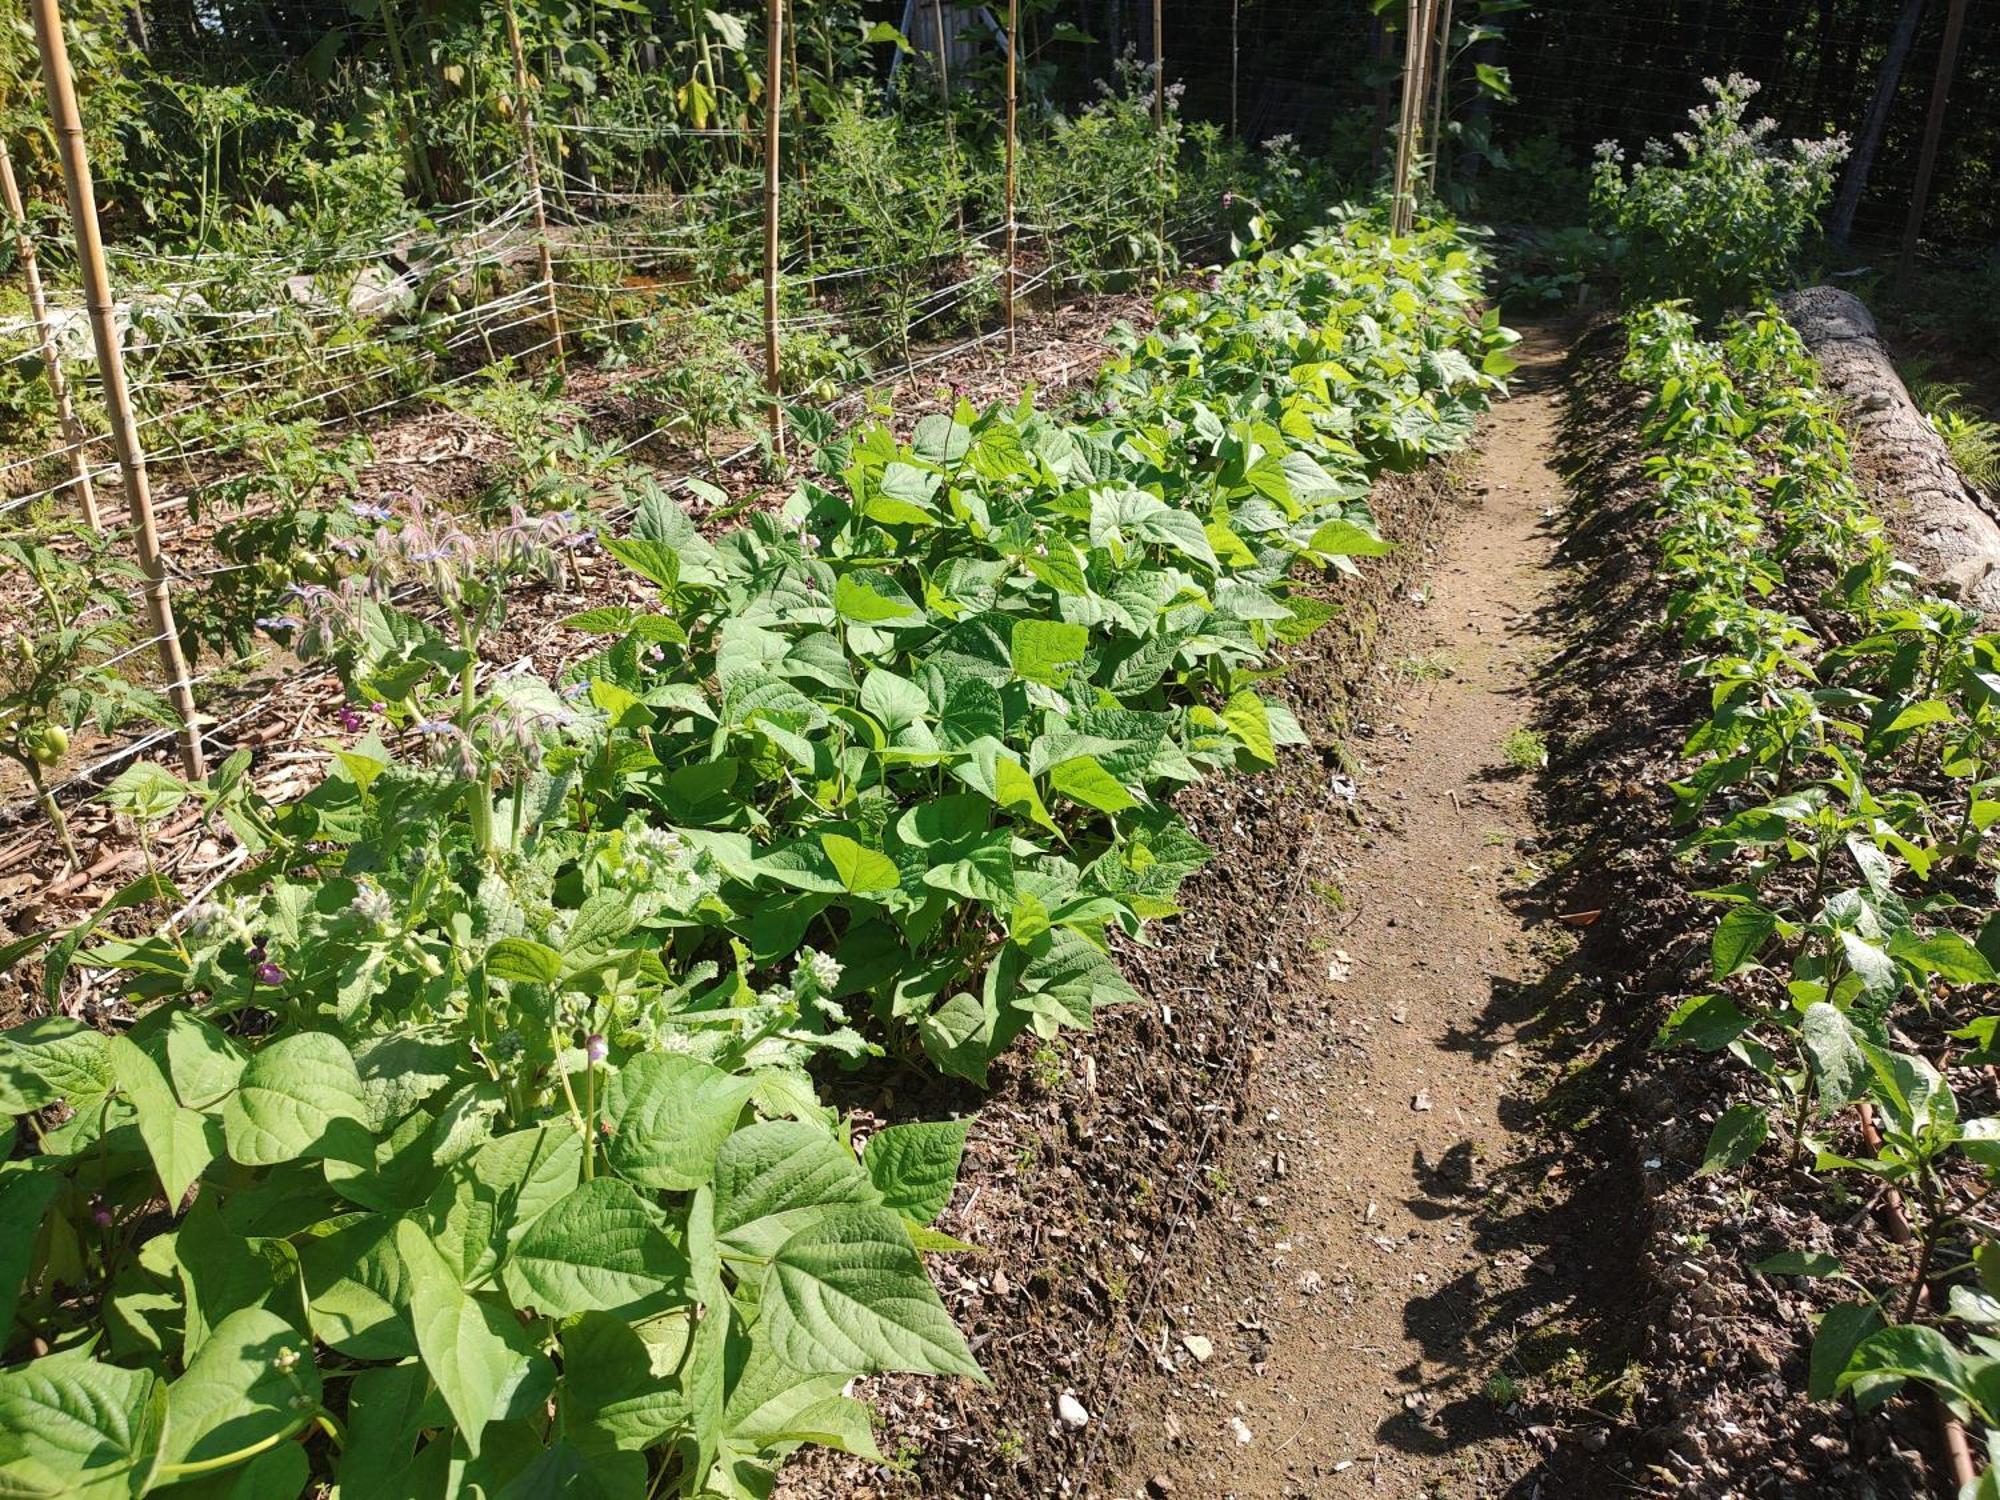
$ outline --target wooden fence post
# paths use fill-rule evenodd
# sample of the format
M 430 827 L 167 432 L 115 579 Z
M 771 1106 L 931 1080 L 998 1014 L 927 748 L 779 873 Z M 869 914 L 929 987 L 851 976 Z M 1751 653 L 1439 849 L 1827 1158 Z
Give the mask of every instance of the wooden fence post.
M 517 98 L 514 114 L 522 142 L 525 169 L 529 185 L 532 218 L 537 235 L 538 268 L 547 295 L 548 319 L 555 361 L 559 367 L 565 363 L 566 352 L 556 288 L 543 189 L 534 130 L 534 115 L 529 93 L 530 83 L 520 31 L 512 0 L 504 0 L 503 15 L 512 60 Z
M 783 0 L 767 0 L 767 54 L 765 144 L 763 298 L 765 333 L 766 386 L 769 397 L 768 421 L 775 452 L 781 464 L 786 458 L 786 440 L 782 406 L 779 334 L 779 210 L 782 91 L 783 63 Z
M 1906 274 L 1916 254 L 1944 126 L 1948 96 L 1952 85 L 1967 7 L 1966 0 L 1951 0 L 1947 15 L 1922 144 L 1901 246 L 1899 274 Z
M 1008 356 L 1013 357 L 1017 351 L 1016 302 L 1017 253 L 1016 192 L 1016 168 L 1018 0 L 1009 0 L 1006 42 L 1007 48 L 1005 79 L 1005 166 L 1004 170 L 1005 224 L 1005 258 L 1004 307 Z
M 191 779 L 205 775 L 204 758 L 190 680 L 176 627 L 153 513 L 149 482 L 123 362 L 90 169 L 59 7 L 59 0 L 30 0 L 50 114 L 71 208 L 84 301 L 88 313 L 147 602 L 170 703 L 183 722 L 178 738 L 182 765 Z
M 5 141 L 0 139 L 0 193 L 12 224 L 31 312 L 72 475 L 72 485 L 88 523 L 94 530 L 103 531 L 86 449 L 87 440 L 78 419 L 52 327 L 32 235 L 27 222 L 25 208 Z

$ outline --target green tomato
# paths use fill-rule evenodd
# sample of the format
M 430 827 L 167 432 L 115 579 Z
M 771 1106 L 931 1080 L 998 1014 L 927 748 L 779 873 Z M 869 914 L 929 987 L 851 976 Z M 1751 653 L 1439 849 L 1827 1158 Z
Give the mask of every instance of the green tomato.
M 69 735 L 58 725 L 51 723 L 42 726 L 30 736 L 29 745 L 30 753 L 39 764 L 46 767 L 53 766 L 59 762 L 69 747 Z

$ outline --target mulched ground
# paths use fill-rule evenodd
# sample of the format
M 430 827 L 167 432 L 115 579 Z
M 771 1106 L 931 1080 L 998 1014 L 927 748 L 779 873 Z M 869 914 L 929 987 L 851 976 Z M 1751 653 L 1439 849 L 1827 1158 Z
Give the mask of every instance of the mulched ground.
M 132 832 L 88 798 L 128 763 L 111 757 L 123 742 L 79 735 L 61 775 L 109 760 L 61 795 L 85 868 L 70 874 L 11 761 L 0 768 L 0 940 L 79 921 L 144 869 Z M 859 417 L 870 397 L 893 402 L 903 437 L 922 413 L 948 406 L 960 395 L 977 406 L 1016 398 L 1025 387 L 1056 395 L 1092 376 L 1111 352 L 1109 332 L 1120 323 L 1147 324 L 1151 299 L 1131 294 L 1090 297 L 1026 313 L 1019 324 L 1017 353 L 1010 359 L 1000 338 L 918 353 L 916 373 L 890 373 L 840 404 L 847 418 Z M 251 775 L 265 795 L 284 801 L 315 785 L 330 747 L 352 737 L 340 729 L 341 690 L 334 675 L 273 649 L 204 690 L 200 707 L 218 723 L 207 736 L 211 764 L 240 747 L 255 752 Z M 493 429 L 457 409 L 404 414 L 369 434 L 377 455 L 364 474 L 356 497 L 408 509 L 463 513 L 492 482 L 512 452 Z M 507 621 L 482 643 L 482 656 L 493 668 L 526 667 L 549 676 L 602 641 L 567 630 L 558 622 L 581 609 L 619 602 L 643 603 L 650 586 L 593 548 L 578 555 L 561 586 L 522 588 L 511 601 Z M 599 437 L 628 442 L 656 425 L 657 413 L 624 395 L 633 372 L 579 371 L 566 390 L 583 426 Z M 233 842 L 184 817 L 154 839 L 161 870 L 188 896 L 234 867 Z M 729 497 L 719 509 L 729 516 L 782 500 L 786 488 L 770 482 L 755 454 L 707 474 Z M 656 439 L 630 456 L 667 484 L 701 468 L 698 455 Z M 0 1025 L 41 1013 L 29 973 L 0 975 Z M 194 555 L 213 528 L 192 527 L 179 534 L 180 559 Z M 172 763 L 172 743 L 146 747 L 144 755 Z M 79 990 L 76 1014 L 90 1016 L 98 998 Z M 709 514 L 693 501 L 697 521 Z

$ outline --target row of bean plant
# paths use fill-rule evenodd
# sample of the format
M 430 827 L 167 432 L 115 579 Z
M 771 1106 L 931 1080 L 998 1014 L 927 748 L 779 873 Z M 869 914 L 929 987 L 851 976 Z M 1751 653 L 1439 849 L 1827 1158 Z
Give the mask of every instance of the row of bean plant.
M 1716 884 L 1700 894 L 1720 908 L 1710 947 L 1712 988 L 1681 1003 L 1664 1027 L 1661 1043 L 1728 1053 L 1755 1072 L 1756 1096 L 1719 1116 L 1701 1170 L 1733 1171 L 1774 1139 L 1793 1165 L 1898 1196 L 1914 1232 L 1907 1265 L 1874 1275 L 1808 1244 L 1759 1264 L 1764 1272 L 1838 1278 L 1844 1297 L 1821 1317 L 1811 1356 L 1811 1395 L 1875 1405 L 1912 1379 L 1931 1385 L 2000 1454 L 2000 1229 L 1981 1206 L 2000 1179 L 2000 1117 L 1978 1115 L 1959 1096 L 1992 1096 L 1993 991 L 2000 955 L 1993 825 L 2000 820 L 2000 637 L 1972 609 L 1928 591 L 1895 551 L 1858 489 L 1836 414 L 1797 335 L 1773 309 L 1741 317 L 1708 340 L 1679 303 L 1632 314 L 1626 374 L 1653 392 L 1644 430 L 1665 513 L 1662 544 L 1689 671 L 1710 685 L 1710 714 L 1685 745 L 1689 768 L 1677 788 L 1686 856 Z
M 129 915 L 180 899 L 150 872 L 39 956 L 52 1016 L 0 1038 L 0 1089 L 22 1141 L 0 1173 L 0 1308 L 13 1361 L 0 1374 L 0 1474 L 11 1493 L 295 1495 L 317 1480 L 348 1494 L 768 1495 L 783 1457 L 806 1442 L 874 1455 L 869 1409 L 848 1394 L 856 1375 L 894 1370 L 979 1377 L 920 1256 L 967 1248 L 932 1226 L 953 1193 L 965 1122 L 898 1124 L 864 1135 L 825 1102 L 845 1068 L 886 1056 L 977 1080 L 1017 1035 L 1053 1036 L 1132 996 L 1109 950 L 1175 908 L 1177 888 L 1208 852 L 1166 805 L 1177 786 L 1270 763 L 1302 730 L 1259 685 L 1335 609 L 1290 577 L 1384 551 L 1365 501 L 1372 475 L 1455 447 L 1506 374 L 1508 334 L 1479 309 L 1479 257 L 1449 225 L 1394 240 L 1359 216 L 1163 297 L 1156 329 L 1129 337 L 1080 415 L 1016 405 L 927 415 L 906 443 L 881 426 L 821 435 L 815 471 L 781 511 L 710 536 L 658 492 L 609 549 L 636 574 L 639 604 L 606 603 L 569 621 L 599 645 L 555 681 L 477 670 L 508 572 L 563 545 L 520 527 L 497 543 L 383 528 L 370 569 L 300 601 L 300 646 L 339 666 L 354 722 L 319 786 L 283 806 L 255 794 L 240 755 L 200 785 L 139 765 L 108 796 L 146 832 L 193 804 L 230 827 L 251 859 L 186 917 L 136 934 Z M 60 1017 L 68 983 L 109 970 L 135 1018 L 107 1033 Z M 390 587 L 417 581 L 444 613 L 397 608 Z

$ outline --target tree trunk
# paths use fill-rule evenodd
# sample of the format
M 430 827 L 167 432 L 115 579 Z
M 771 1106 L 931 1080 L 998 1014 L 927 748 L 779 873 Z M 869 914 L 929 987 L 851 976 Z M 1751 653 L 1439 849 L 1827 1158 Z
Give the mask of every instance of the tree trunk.
M 1811 97 L 1812 125 L 1816 128 L 1826 122 L 1831 110 L 1830 92 L 1834 41 L 1834 24 L 1838 0 L 1818 0 L 1818 23 L 1816 33 L 1813 82 Z
M 1893 102 L 1923 8 L 1924 0 L 1906 0 L 1884 56 L 1874 96 L 1860 136 L 1855 143 L 1844 174 L 1828 230 L 1835 243 L 1845 244 L 1851 235 L 1853 223 L 1878 150 L 1886 119 Z

